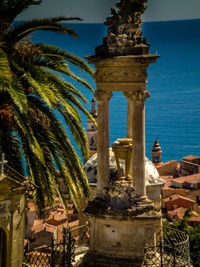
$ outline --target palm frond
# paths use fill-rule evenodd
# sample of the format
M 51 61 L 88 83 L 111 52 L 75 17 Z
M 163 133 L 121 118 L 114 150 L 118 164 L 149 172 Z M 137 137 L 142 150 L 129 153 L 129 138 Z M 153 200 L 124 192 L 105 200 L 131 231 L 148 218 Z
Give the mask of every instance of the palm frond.
M 59 111 L 63 116 L 66 123 L 70 129 L 73 136 L 76 142 L 76 143 L 80 149 L 84 160 L 87 160 L 89 156 L 88 141 L 87 137 L 83 128 L 80 120 L 78 120 L 73 116 L 65 109 L 58 108 Z
M 42 62 L 41 61 L 41 65 L 52 70 L 62 73 L 77 81 L 88 89 L 92 92 L 94 92 L 94 90 L 88 82 L 87 82 L 83 79 L 77 76 L 71 71 L 69 69 L 66 63 L 60 62 L 56 60 L 52 60 L 51 58 L 51 61 L 47 62 L 48 61 Z
M 12 22 L 16 17 L 17 16 L 24 11 L 29 7 L 32 5 L 38 5 L 43 1 L 35 0 L 1 0 L 0 7 L 0 16 L 1 20 L 8 24 L 8 25 L 12 23 Z
M 21 112 L 27 113 L 27 101 L 26 96 L 24 92 L 24 90 L 20 82 L 14 77 L 13 80 L 12 84 L 10 86 L 7 90 L 11 97 L 13 101 L 13 104 L 14 102 L 16 106 L 17 105 Z
M 52 86 L 54 86 L 57 90 L 58 91 L 62 94 L 62 92 L 67 92 L 71 93 L 76 96 L 86 104 L 88 103 L 88 100 L 84 97 L 82 93 L 70 83 L 65 81 L 61 78 L 59 77 L 55 74 L 49 71 L 48 71 L 41 69 L 40 68 L 40 72 L 43 73 L 43 74 Z
M 52 45 L 47 45 L 43 43 L 40 43 L 36 45 L 43 53 L 44 61 L 54 60 L 60 62 L 64 60 L 65 60 L 80 68 L 82 70 L 88 73 L 93 76 L 94 76 L 94 70 L 86 64 L 86 62 L 79 57 L 76 56 L 71 53 L 68 52 Z
M 80 58 L 59 48 L 41 43 L 35 45 L 27 36 L 36 30 L 43 30 L 71 35 L 77 38 L 77 33 L 62 21 L 81 20 L 77 17 L 67 17 L 63 16 L 50 18 L 35 19 L 22 22 L 12 23 L 15 17 L 32 5 L 38 5 L 42 1 L 32 0 L 1 0 L 0 5 L 0 105 L 0 152 L 5 152 L 11 166 L 22 174 L 23 172 L 22 160 L 26 162 L 25 166 L 31 181 L 35 184 L 34 199 L 39 210 L 43 209 L 46 205 L 53 205 L 57 193 L 64 203 L 62 193 L 59 186 L 60 178 L 67 187 L 76 207 L 80 208 L 80 202 L 84 197 L 88 198 L 90 193 L 87 176 L 84 170 L 79 156 L 69 137 L 71 133 L 84 159 L 88 157 L 88 144 L 86 135 L 82 126 L 81 118 L 79 113 L 83 112 L 88 118 L 93 119 L 92 115 L 83 107 L 82 102 L 87 103 L 87 99 L 83 95 L 71 82 L 71 78 L 91 91 L 94 91 L 89 83 L 72 72 L 69 67 L 72 64 L 88 74 L 94 77 L 94 71 Z M 61 122 L 61 116 L 65 121 L 68 127 L 64 127 Z M 65 74 L 69 81 L 65 81 L 59 75 Z
M 8 90 L 8 89 L 12 82 L 12 73 L 10 67 L 9 61 L 6 53 L 0 47 L 0 91 Z
M 44 158 L 43 153 L 35 137 L 32 129 L 30 125 L 29 119 L 28 119 L 26 114 L 22 114 L 18 109 L 16 106 L 14 110 L 13 108 L 13 115 L 15 119 L 16 124 L 16 128 L 21 138 L 27 140 L 28 143 L 29 141 L 29 146 L 31 149 L 31 150 L 37 159 L 43 163 L 44 163 Z
M 18 42 L 28 35 L 29 35 L 34 31 L 38 30 L 42 30 L 54 32 L 59 33 L 68 34 L 75 37 L 78 37 L 77 33 L 74 30 L 63 24 L 59 23 L 61 21 L 70 20 L 68 19 L 70 18 L 62 16 L 64 17 L 47 18 L 37 19 L 33 19 L 29 21 L 18 22 L 11 27 L 4 39 L 4 41 L 14 44 Z M 74 20 L 80 20 L 80 19 L 76 17 L 72 17 L 69 19 Z

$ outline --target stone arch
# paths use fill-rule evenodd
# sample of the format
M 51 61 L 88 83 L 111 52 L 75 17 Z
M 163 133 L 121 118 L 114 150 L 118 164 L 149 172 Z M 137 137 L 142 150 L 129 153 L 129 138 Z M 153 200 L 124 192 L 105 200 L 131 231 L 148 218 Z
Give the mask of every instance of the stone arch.
M 7 236 L 6 231 L 2 228 L 0 228 L 0 267 L 6 267 L 7 251 Z

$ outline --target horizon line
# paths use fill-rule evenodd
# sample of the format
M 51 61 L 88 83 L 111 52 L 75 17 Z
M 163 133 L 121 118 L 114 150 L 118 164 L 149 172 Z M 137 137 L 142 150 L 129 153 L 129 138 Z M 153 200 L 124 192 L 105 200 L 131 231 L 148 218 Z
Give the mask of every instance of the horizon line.
M 192 20 L 200 20 L 200 18 L 189 18 L 184 19 L 180 19 L 166 20 L 160 20 L 144 21 L 141 23 L 152 23 L 167 22 L 183 21 Z M 77 21 L 66 22 L 64 23 L 71 24 L 103 24 L 106 22 L 87 22 L 83 20 L 81 21 L 83 22 Z M 28 21 L 32 20 L 33 19 L 34 19 L 36 18 L 31 18 L 31 19 L 17 20 L 15 20 L 15 22 Z M 52 18 L 54 17 L 49 17 Z M 46 18 L 45 16 L 44 18 Z

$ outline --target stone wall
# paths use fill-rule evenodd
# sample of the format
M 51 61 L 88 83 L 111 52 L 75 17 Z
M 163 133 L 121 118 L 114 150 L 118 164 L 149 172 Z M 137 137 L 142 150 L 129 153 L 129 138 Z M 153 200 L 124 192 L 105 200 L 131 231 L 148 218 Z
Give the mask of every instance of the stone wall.
M 180 162 L 180 175 L 183 176 L 191 175 L 192 174 L 199 173 L 200 169 L 200 166 L 197 164 L 190 162 L 182 160 Z
M 24 235 L 25 223 L 25 194 L 24 196 L 25 187 L 23 184 L 1 174 L 0 179 L 0 229 L 6 233 L 6 247 L 2 249 L 6 252 L 6 267 L 21 267 L 23 260 Z

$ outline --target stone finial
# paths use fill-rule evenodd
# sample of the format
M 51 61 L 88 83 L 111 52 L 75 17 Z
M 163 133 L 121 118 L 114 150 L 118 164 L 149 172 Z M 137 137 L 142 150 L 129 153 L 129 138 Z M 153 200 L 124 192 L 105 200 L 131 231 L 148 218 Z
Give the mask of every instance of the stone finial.
M 152 150 L 152 152 L 156 152 L 161 151 L 161 147 L 158 141 L 158 136 L 155 140 Z
M 6 160 L 5 159 L 5 155 L 6 154 L 2 153 L 1 161 L 0 162 L 0 167 L 1 165 L 0 170 L 0 175 L 3 175 L 4 173 L 4 165 L 9 162 Z
M 161 163 L 161 159 L 162 153 L 161 147 L 158 141 L 158 138 L 156 138 L 156 139 L 153 146 L 152 151 L 152 161 L 154 164 L 158 164 Z
M 91 102 L 91 106 L 90 113 L 94 118 L 97 118 L 97 112 L 96 101 L 94 97 L 93 98 Z
M 103 45 L 96 48 L 96 56 L 109 56 L 132 55 L 139 55 L 148 54 L 149 50 L 149 44 L 146 43 L 146 39 L 142 37 L 141 27 L 142 23 L 141 16 L 144 12 L 147 7 L 143 5 L 148 0 L 121 0 L 121 2 L 116 4 L 117 11 L 112 8 L 111 11 L 112 16 L 107 18 L 105 25 L 108 27 L 107 36 L 104 40 Z

